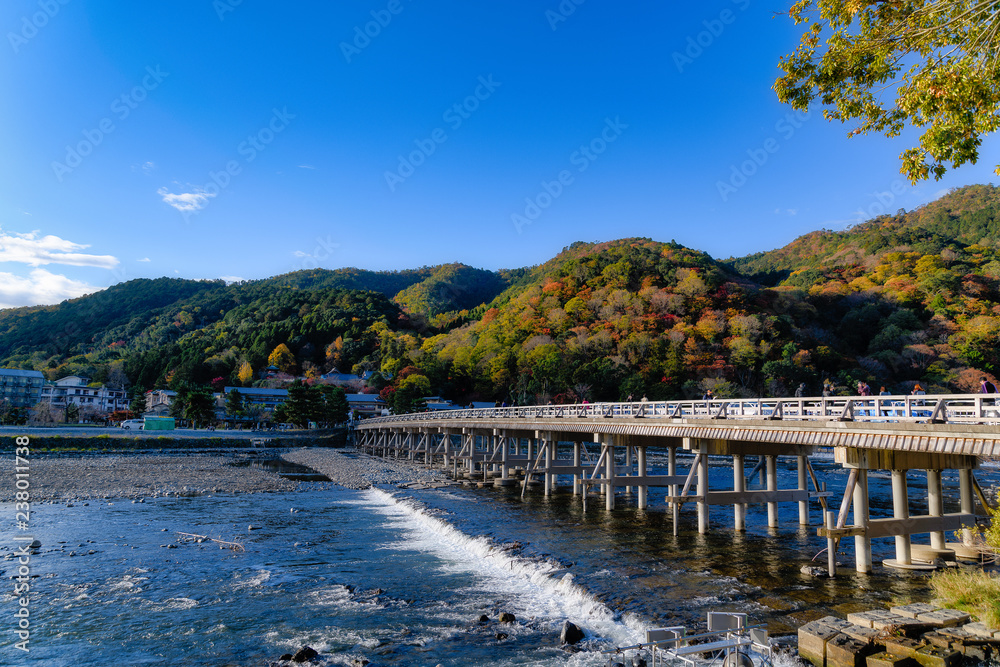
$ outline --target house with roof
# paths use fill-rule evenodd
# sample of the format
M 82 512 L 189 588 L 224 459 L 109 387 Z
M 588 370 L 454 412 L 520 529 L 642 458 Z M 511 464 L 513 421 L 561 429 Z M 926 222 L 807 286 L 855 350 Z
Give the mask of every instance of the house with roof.
M 243 398 L 245 405 L 250 406 L 258 406 L 263 411 L 271 411 L 286 401 L 288 397 L 288 390 L 284 389 L 260 387 L 239 387 L 225 386 L 223 390 L 223 398 L 235 389 Z
M 388 405 L 376 394 L 346 394 L 346 398 L 354 419 L 383 415 L 383 410 L 388 410 Z
M 177 394 L 177 391 L 162 389 L 155 389 L 146 392 L 146 409 L 143 416 L 170 416 L 170 407 Z

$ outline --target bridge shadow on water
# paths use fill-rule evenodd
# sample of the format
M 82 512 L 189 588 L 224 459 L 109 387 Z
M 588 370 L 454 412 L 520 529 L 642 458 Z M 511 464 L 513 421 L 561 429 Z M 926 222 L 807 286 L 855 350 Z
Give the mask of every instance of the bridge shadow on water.
M 649 489 L 648 509 L 637 510 L 638 494 L 617 493 L 615 511 L 605 511 L 602 497 L 592 490 L 587 511 L 568 486 L 559 486 L 548 498 L 534 484 L 522 498 L 520 486 L 472 491 L 497 500 L 509 514 L 510 532 L 497 531 L 496 539 L 530 540 L 536 555 L 557 560 L 576 576 L 575 582 L 594 593 L 616 611 L 631 612 L 663 624 L 700 624 L 709 610 L 748 611 L 756 621 L 766 621 L 773 633 L 794 632 L 801 623 L 830 614 L 838 615 L 898 603 L 927 600 L 930 596 L 929 574 L 884 568 L 880 561 L 893 557 L 893 538 L 874 539 L 872 546 L 875 568 L 872 574 L 858 574 L 854 567 L 854 540 L 846 537 L 838 548 L 838 576 L 834 579 L 802 573 L 803 566 L 826 567 L 826 540 L 815 533 L 822 519 L 818 502 L 810 502 L 810 526 L 799 526 L 797 503 L 779 503 L 779 528 L 768 528 L 766 505 L 748 505 L 745 532 L 734 532 L 734 512 L 731 506 L 713 506 L 710 511 L 710 530 L 699 535 L 694 502 L 679 509 L 676 536 L 672 511 L 664 499 L 665 489 Z M 890 478 L 874 475 L 870 478 L 871 516 L 892 516 Z M 818 473 L 834 493 L 830 507 L 837 508 L 848 475 L 831 460 L 814 462 Z M 916 470 L 909 475 L 912 512 L 926 511 L 925 477 Z M 709 471 L 712 489 L 732 485 L 732 467 L 714 462 Z M 795 485 L 795 461 L 779 462 L 779 489 Z M 957 479 L 946 479 L 945 511 L 958 510 Z M 984 486 L 998 483 L 996 470 L 979 471 Z M 651 464 L 651 475 L 660 473 Z

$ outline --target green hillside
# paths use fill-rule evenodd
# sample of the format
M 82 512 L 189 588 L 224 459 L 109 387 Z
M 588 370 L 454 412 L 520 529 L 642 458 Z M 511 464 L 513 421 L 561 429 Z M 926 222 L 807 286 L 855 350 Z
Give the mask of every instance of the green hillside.
M 415 397 L 438 393 L 458 401 L 481 400 L 535 402 L 700 396 L 707 388 L 726 396 L 788 395 L 801 383 L 814 395 L 827 378 L 846 391 L 860 381 L 905 393 L 918 381 L 934 392 L 975 391 L 980 376 L 1000 370 L 1000 196 L 996 187 L 979 185 L 959 189 L 917 210 L 882 216 L 841 232 L 821 231 L 808 234 L 778 250 L 720 262 L 700 251 L 640 237 L 601 243 L 576 242 L 540 266 L 492 272 L 455 264 L 393 272 L 311 270 L 229 285 L 219 281 L 137 280 L 55 306 L 0 310 L 0 366 L 41 369 L 52 379 L 72 373 L 145 387 L 216 383 L 250 384 L 269 363 L 312 381 L 325 371 L 381 370 L 383 378 L 373 385 L 397 409 L 409 409 Z

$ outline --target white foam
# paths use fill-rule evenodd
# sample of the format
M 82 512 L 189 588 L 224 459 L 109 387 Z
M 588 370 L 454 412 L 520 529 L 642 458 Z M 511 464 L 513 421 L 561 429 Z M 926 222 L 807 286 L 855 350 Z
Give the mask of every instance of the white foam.
M 646 626 L 633 617 L 619 618 L 607 607 L 574 582 L 572 575 L 550 576 L 560 567 L 551 563 L 534 561 L 512 555 L 487 538 L 468 536 L 446 522 L 430 515 L 409 502 L 399 500 L 382 490 L 373 488 L 362 492 L 369 506 L 386 517 L 391 526 L 404 532 L 406 539 L 402 546 L 438 556 L 446 570 L 470 572 L 477 576 L 485 589 L 510 593 L 514 613 L 556 627 L 565 620 L 573 621 L 592 635 L 620 645 L 641 641 Z
M 236 574 L 237 578 L 232 585 L 233 590 L 237 590 L 260 587 L 271 578 L 271 573 L 269 570 L 259 569 L 246 574 L 244 579 L 240 577 L 245 575 Z

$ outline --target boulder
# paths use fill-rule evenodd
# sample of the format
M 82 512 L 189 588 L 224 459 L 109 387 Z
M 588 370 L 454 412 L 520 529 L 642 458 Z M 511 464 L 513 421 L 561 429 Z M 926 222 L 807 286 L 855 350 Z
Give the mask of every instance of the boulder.
M 516 623 L 516 618 L 514 614 L 507 612 L 501 612 L 499 616 L 499 623 Z
M 574 645 L 584 638 L 585 634 L 583 630 L 578 626 L 570 621 L 566 620 L 562 626 L 560 638 L 562 644 Z
M 292 661 L 299 663 L 310 662 L 319 655 L 316 650 L 308 646 L 304 646 L 297 651 L 292 657 Z

